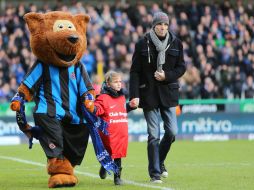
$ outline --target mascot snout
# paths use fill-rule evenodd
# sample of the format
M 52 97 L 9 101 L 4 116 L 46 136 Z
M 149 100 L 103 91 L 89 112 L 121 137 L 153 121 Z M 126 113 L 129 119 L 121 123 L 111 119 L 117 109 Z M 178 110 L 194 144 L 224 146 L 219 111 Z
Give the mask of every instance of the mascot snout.
M 67 38 L 68 40 L 68 41 L 74 44 L 79 40 L 79 37 L 76 35 L 71 35 Z

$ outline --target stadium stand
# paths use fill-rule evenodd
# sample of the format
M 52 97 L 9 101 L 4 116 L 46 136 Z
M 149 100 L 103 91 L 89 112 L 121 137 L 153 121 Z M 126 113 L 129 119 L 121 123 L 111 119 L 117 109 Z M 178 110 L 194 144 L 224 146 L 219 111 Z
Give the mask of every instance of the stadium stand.
M 130 4 L 126 1 L 117 1 L 114 3 L 99 3 L 95 6 L 77 1 L 72 1 L 72 4 L 67 6 L 60 1 L 56 1 L 50 5 L 46 3 L 41 6 L 31 3 L 27 5 L 22 3 L 16 4 L 7 4 L 5 8 L 0 15 L 0 103 L 9 101 L 16 91 L 18 86 L 28 69 L 34 63 L 35 58 L 31 52 L 29 45 L 29 33 L 25 25 L 23 18 L 24 14 L 31 11 L 44 12 L 56 10 L 69 11 L 74 14 L 79 13 L 86 13 L 91 16 L 91 21 L 88 26 L 88 50 L 84 52 L 84 56 L 81 62 L 86 65 L 97 89 L 103 79 L 103 73 L 110 69 L 122 71 L 125 88 L 128 89 L 129 71 L 131 64 L 131 60 L 135 44 L 142 35 L 150 30 L 150 25 L 153 13 L 159 10 L 167 12 L 170 17 L 170 29 L 183 41 L 184 51 L 184 57 L 187 67 L 187 71 L 180 81 L 181 91 L 181 98 L 193 99 L 198 98 L 206 99 L 209 98 L 254 98 L 254 84 L 253 80 L 254 72 L 254 5 L 253 1 L 244 2 L 239 0 L 233 4 L 229 1 L 205 3 L 193 0 L 183 4 L 180 0 L 173 4 L 163 0 L 163 4 L 153 3 L 148 5 L 141 2 Z

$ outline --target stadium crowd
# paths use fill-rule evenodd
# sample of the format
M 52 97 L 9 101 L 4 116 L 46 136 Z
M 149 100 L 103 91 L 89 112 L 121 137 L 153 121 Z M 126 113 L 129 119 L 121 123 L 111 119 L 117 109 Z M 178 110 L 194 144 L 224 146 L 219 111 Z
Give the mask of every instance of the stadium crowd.
M 143 34 L 149 31 L 151 26 L 153 13 L 159 10 L 166 12 L 170 18 L 170 24 L 169 28 L 182 40 L 184 48 L 184 58 L 187 66 L 187 70 L 183 77 L 179 80 L 180 86 L 181 98 L 186 98 L 190 99 L 199 98 L 254 98 L 254 81 L 253 83 L 254 72 L 254 3 L 250 1 L 244 4 L 238 0 L 232 5 L 230 1 L 226 1 L 219 3 L 212 2 L 206 3 L 198 3 L 194 0 L 187 3 L 183 4 L 180 0 L 173 4 L 166 1 L 162 4 L 154 3 L 148 6 L 140 1 L 133 5 L 127 2 L 117 1 L 113 4 L 107 3 L 102 3 L 95 6 L 76 1 L 72 1 L 71 5 L 65 5 L 60 1 L 56 1 L 54 7 L 45 3 L 43 7 L 39 7 L 35 4 L 26 5 L 21 3 L 17 6 L 10 4 L 0 14 L 0 102 L 4 102 L 9 101 L 16 91 L 18 86 L 29 68 L 35 62 L 35 58 L 31 52 L 29 45 L 29 33 L 23 19 L 23 15 L 28 12 L 44 12 L 57 10 L 88 14 L 91 18 L 87 31 L 88 47 L 81 60 L 82 63 L 86 65 L 88 72 L 92 79 L 95 89 L 99 91 L 101 82 L 103 81 L 103 74 L 109 69 L 123 72 L 124 88 L 128 91 L 129 71 L 136 41 L 141 38 Z

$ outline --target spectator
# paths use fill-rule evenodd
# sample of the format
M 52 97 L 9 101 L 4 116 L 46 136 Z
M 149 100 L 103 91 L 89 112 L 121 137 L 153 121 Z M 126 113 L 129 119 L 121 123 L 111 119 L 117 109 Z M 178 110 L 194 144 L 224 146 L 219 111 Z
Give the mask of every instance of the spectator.
M 243 85 L 243 88 L 242 88 L 244 95 L 245 98 L 254 98 L 254 87 L 253 76 L 249 75 L 251 76 L 248 76 L 246 81 Z
M 218 98 L 218 88 L 214 83 L 210 77 L 206 77 L 204 80 L 204 84 L 201 90 L 201 98 L 206 99 Z
M 96 64 L 95 60 L 94 55 L 90 53 L 88 49 L 86 49 L 81 59 L 80 60 L 81 63 L 85 65 L 87 71 L 89 76 L 91 77 L 92 73 L 94 73 L 96 67 L 95 63 Z
M 162 6 L 158 3 L 154 3 L 150 6 L 145 3 L 139 2 L 135 5 L 127 2 L 117 1 L 113 6 L 108 3 L 91 6 L 89 2 L 85 4 L 80 1 L 72 1 L 66 5 L 60 1 L 53 1 L 47 4 L 44 3 L 40 8 L 37 3 L 32 3 L 28 5 L 21 3 L 14 7 L 10 2 L 2 11 L 0 17 L 0 64 L 4 73 L 2 84 L 9 83 L 11 77 L 16 75 L 16 70 L 11 69 L 14 57 L 19 57 L 21 66 L 25 73 L 34 61 L 34 57 L 29 48 L 29 33 L 23 19 L 23 15 L 28 11 L 41 12 L 52 11 L 56 10 L 69 11 L 76 13 L 86 13 L 90 15 L 91 21 L 88 26 L 88 58 L 92 55 L 95 61 L 90 74 L 92 76 L 98 74 L 97 65 L 98 61 L 96 57 L 97 51 L 101 51 L 103 55 L 103 72 L 112 69 L 120 70 L 125 72 L 129 67 L 127 59 L 128 54 L 133 54 L 135 44 L 144 34 L 150 30 L 152 19 L 152 13 L 158 10 L 164 10 L 170 17 L 169 29 L 172 31 L 182 40 L 184 48 L 184 57 L 190 60 L 200 73 L 202 85 L 205 77 L 210 77 L 215 85 L 220 84 L 220 74 L 222 65 L 227 65 L 230 69 L 231 73 L 235 71 L 236 67 L 240 66 L 240 70 L 245 76 L 253 75 L 254 69 L 254 62 L 253 53 L 254 51 L 253 2 L 234 1 L 226 1 L 221 3 L 215 2 L 204 2 L 193 0 L 184 4 L 180 2 L 174 3 L 163 1 Z M 239 91 L 233 86 L 227 89 L 227 93 L 221 89 L 228 87 L 223 85 L 219 86 L 218 97 L 225 98 L 230 94 L 235 97 L 239 97 Z M 213 72 L 219 75 L 217 77 L 204 74 L 205 70 L 206 64 L 211 64 Z M 195 97 L 187 95 L 186 91 L 181 93 L 184 97 L 197 98 L 201 95 L 196 94 Z M 246 78 L 242 77 L 245 83 Z M 239 80 L 237 79 L 231 78 L 231 80 Z M 125 81 L 127 85 L 129 81 Z
M 232 80 L 233 84 L 233 91 L 235 98 L 243 98 L 242 95 L 242 90 L 244 82 L 246 79 L 246 75 L 242 70 L 241 72 L 240 66 L 236 66 L 235 69 Z
M 191 63 L 185 65 L 187 65 L 186 71 L 182 78 L 180 79 L 181 83 L 181 88 L 185 89 L 184 92 L 184 96 L 183 94 L 180 96 L 190 99 L 192 99 L 196 97 L 199 97 L 200 92 L 200 88 L 201 82 L 200 73 L 198 69 Z

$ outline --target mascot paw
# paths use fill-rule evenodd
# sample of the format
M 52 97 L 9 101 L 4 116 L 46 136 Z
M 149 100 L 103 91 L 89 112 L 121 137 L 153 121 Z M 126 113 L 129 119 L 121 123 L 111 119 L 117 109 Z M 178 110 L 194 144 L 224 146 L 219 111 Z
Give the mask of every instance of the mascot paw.
M 48 187 L 50 188 L 67 187 L 71 187 L 75 186 L 78 182 L 78 178 L 77 177 L 73 175 L 61 174 L 57 174 L 50 176 L 50 177 L 48 181 Z
M 89 112 L 93 113 L 95 108 L 94 106 L 95 96 L 95 91 L 93 90 L 89 90 L 88 92 L 83 95 L 84 102 L 83 102 L 85 107 Z
M 94 101 L 89 100 L 85 100 L 84 104 L 85 104 L 86 109 L 91 113 L 95 112 L 94 111 Z
M 15 101 L 11 102 L 11 103 L 10 107 L 12 111 L 20 111 L 20 106 L 21 106 L 19 101 Z

